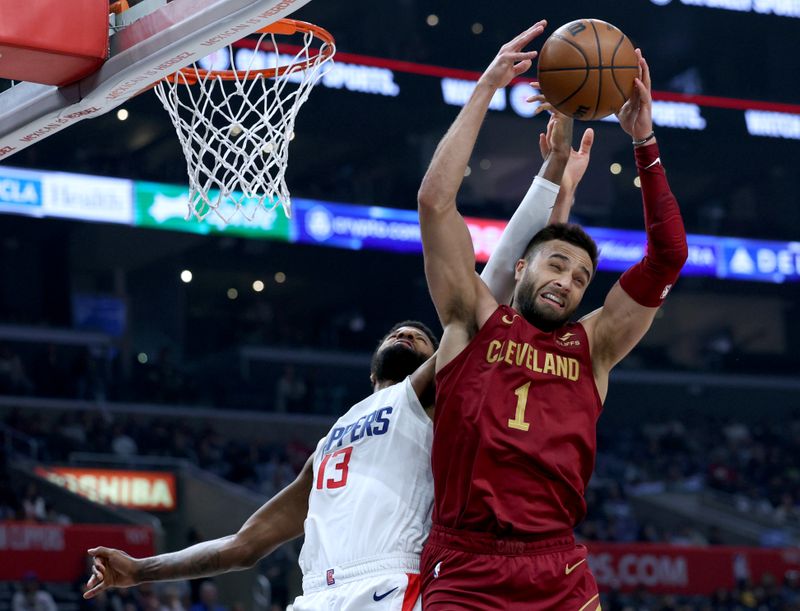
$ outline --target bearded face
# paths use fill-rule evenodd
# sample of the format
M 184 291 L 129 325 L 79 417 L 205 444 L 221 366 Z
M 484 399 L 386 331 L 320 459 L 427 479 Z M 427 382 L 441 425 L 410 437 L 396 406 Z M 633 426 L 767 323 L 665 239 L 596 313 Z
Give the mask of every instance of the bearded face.
M 425 333 L 414 327 L 403 326 L 388 335 L 373 355 L 372 364 L 372 377 L 377 381 L 388 381 L 399 382 L 403 380 L 432 356 L 434 349 L 432 343 Z
M 515 307 L 526 320 L 541 330 L 550 331 L 558 328 L 568 322 L 580 303 L 591 278 L 592 264 L 587 252 L 572 244 L 557 239 L 543 244 L 537 252 L 529 257 L 529 261 L 519 261 L 517 268 L 517 285 L 514 296 Z
M 515 307 L 526 320 L 539 329 L 546 331 L 551 331 L 566 324 L 575 308 L 567 310 L 565 306 L 566 300 L 558 291 L 558 287 L 538 286 L 532 273 L 527 273 L 518 285 L 515 301 Z

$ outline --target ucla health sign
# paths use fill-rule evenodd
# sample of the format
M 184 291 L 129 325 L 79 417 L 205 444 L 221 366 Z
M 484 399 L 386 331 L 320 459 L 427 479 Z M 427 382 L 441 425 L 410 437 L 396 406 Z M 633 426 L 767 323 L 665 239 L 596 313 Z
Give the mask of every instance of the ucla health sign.
M 0 211 L 39 217 L 52 217 L 125 224 L 130 225 L 133 221 L 133 182 L 128 180 L 67 173 L 30 171 L 11 168 L 0 168 Z
M 42 216 L 41 206 L 42 202 L 42 184 L 41 179 L 42 173 L 8 168 L 0 168 L 0 211 L 37 216 Z

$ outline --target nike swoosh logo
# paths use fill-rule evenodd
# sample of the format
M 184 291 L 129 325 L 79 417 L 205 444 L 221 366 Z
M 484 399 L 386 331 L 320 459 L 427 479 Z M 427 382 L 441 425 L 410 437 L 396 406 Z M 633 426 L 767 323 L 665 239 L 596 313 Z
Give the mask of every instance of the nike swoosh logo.
M 518 317 L 518 315 L 512 315 L 514 316 L 509 318 L 509 316 L 507 315 L 503 315 L 501 319 L 503 323 L 510 325 L 513 324 L 514 319 Z
M 566 565 L 565 570 L 565 574 L 568 575 L 572 573 L 575 569 L 576 568 L 584 562 L 587 560 L 584 558 L 572 566 Z
M 378 595 L 376 591 L 373 594 L 373 600 L 377 602 L 378 602 L 382 600 L 399 588 L 396 587 L 381 595 Z

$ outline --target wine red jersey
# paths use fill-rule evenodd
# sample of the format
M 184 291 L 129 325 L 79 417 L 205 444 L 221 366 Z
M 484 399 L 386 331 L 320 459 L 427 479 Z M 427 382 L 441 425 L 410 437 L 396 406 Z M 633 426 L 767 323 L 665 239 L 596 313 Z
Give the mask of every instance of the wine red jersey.
M 570 323 L 550 333 L 537 329 L 510 307 L 500 305 L 461 353 L 438 372 L 432 460 L 435 493 L 433 523 L 450 528 L 493 533 L 502 536 L 540 535 L 573 528 L 586 513 L 584 493 L 594 467 L 596 448 L 596 423 L 603 406 L 594 381 L 587 335 L 581 323 Z

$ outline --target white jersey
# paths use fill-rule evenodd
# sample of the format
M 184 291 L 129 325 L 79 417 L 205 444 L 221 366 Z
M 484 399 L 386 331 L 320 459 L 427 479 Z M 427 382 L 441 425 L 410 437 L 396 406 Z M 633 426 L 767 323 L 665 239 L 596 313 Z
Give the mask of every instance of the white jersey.
M 304 577 L 303 586 L 306 593 L 371 574 L 386 572 L 419 573 L 419 557 L 430 529 L 433 498 L 433 483 L 430 462 L 433 431 L 431 422 L 420 403 L 408 377 L 402 382 L 377 392 L 358 403 L 336 422 L 326 437 L 319 441 L 313 460 L 313 480 L 305 528 L 305 539 L 299 561 Z

